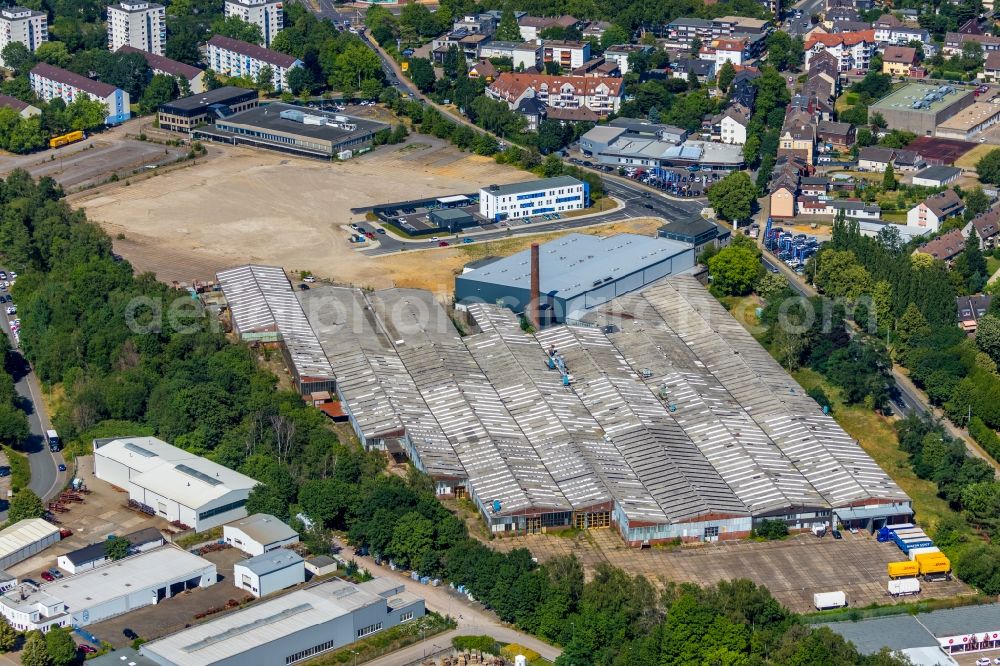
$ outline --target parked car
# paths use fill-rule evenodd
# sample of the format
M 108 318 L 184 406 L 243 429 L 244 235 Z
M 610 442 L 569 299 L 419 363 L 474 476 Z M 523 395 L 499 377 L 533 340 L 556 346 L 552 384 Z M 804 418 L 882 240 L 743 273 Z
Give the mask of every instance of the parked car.
M 62 528 L 61 530 L 60 528 L 60 538 L 63 539 L 70 537 L 73 533 L 71 529 L 66 528 Z
M 377 234 L 386 234 L 386 230 L 383 228 L 379 228 L 375 230 Z
M 65 464 L 60 463 L 58 466 L 58 470 L 61 472 L 63 472 L 67 469 Z
M 448 247 L 449 245 L 450 244 L 446 241 L 440 241 L 438 244 L 439 247 Z
M 437 242 L 441 239 L 438 238 L 440 237 L 434 236 L 430 239 L 430 242 Z
M 40 575 L 46 582 L 51 582 L 55 580 L 54 576 L 52 574 L 47 571 L 43 571 Z
M 307 283 L 311 283 L 315 282 L 315 277 L 311 275 L 307 275 L 307 276 L 303 278 L 303 281 Z
M 36 581 L 30 578 L 25 578 L 22 582 L 26 584 L 31 585 L 37 588 L 41 585 Z
M 48 571 L 55 579 L 59 579 L 63 577 L 63 575 L 59 569 L 54 567 L 48 570 Z
M 130 628 L 124 628 L 122 633 L 127 639 L 134 640 L 138 638 L 138 634 Z
M 15 305 L 11 305 L 7 307 L 6 311 L 8 315 L 11 315 L 16 314 L 17 310 Z
M 470 244 L 474 242 L 474 239 L 470 238 L 464 238 L 462 242 L 464 243 L 462 244 Z
M 838 540 L 844 538 L 839 530 L 832 530 L 831 534 L 832 534 L 833 538 Z
M 988 657 L 981 657 L 975 661 L 976 666 L 990 666 L 991 662 Z
M 98 648 L 92 647 L 94 646 L 83 644 L 85 643 L 81 643 L 75 647 L 76 649 L 85 654 L 96 654 Z
M 299 290 L 304 291 L 308 290 L 310 289 L 309 285 L 302 283 L 301 282 L 298 286 Z

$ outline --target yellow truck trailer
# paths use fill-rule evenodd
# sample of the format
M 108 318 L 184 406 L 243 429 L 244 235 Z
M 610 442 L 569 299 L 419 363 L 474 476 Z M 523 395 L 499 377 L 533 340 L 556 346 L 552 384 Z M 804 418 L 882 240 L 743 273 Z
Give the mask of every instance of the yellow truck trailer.
M 917 561 L 902 561 L 900 562 L 892 562 L 888 563 L 888 574 L 890 578 L 914 577 L 920 574 L 920 567 Z
M 920 574 L 927 580 L 934 578 L 950 578 L 950 573 L 951 569 L 950 560 L 944 555 L 940 553 L 927 553 L 929 554 L 918 555 L 916 561 L 918 563 Z

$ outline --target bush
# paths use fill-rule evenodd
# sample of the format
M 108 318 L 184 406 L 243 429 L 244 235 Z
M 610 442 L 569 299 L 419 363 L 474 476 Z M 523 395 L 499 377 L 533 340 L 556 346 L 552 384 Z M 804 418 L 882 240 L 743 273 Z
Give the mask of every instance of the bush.
M 513 662 L 517 655 L 523 655 L 526 659 L 528 663 L 534 662 L 540 658 L 539 653 L 516 643 L 512 643 L 503 647 L 501 651 L 502 655 Z
M 500 646 L 495 639 L 487 635 L 476 635 L 474 636 L 457 636 L 452 639 L 452 645 L 456 650 L 465 651 L 477 651 L 495 655 L 500 655 Z
M 753 531 L 754 535 L 769 540 L 774 540 L 783 538 L 788 535 L 788 528 L 786 522 L 779 520 L 774 520 L 762 519 Z
M 28 486 L 30 482 L 30 467 L 27 458 L 22 454 L 9 447 L 4 446 L 4 451 L 7 456 L 11 472 L 11 490 L 15 493 Z
M 973 416 L 968 426 L 968 431 L 975 441 L 995 460 L 1000 460 L 1000 438 L 995 431 L 990 428 L 977 416 Z

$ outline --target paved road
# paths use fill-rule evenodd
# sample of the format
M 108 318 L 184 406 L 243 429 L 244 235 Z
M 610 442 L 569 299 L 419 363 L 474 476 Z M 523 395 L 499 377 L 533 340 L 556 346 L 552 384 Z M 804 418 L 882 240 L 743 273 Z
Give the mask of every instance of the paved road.
M 391 571 L 388 567 L 376 565 L 373 558 L 351 555 L 348 546 L 342 544 L 345 556 L 355 560 L 361 568 L 365 568 L 374 576 L 394 579 L 404 584 L 409 592 L 424 598 L 426 608 L 444 615 L 449 615 L 457 620 L 459 635 L 485 634 L 503 642 L 516 642 L 537 652 L 546 659 L 553 661 L 561 654 L 561 649 L 544 642 L 535 637 L 516 630 L 500 622 L 493 613 L 485 609 L 481 604 L 469 602 L 465 597 L 456 593 L 447 586 L 434 587 L 417 583 L 401 572 Z M 396 660 L 382 661 L 386 665 L 406 662 L 396 653 Z M 443 647 L 441 636 L 427 640 Z
M 658 217 L 671 221 L 700 216 L 701 209 L 708 204 L 702 199 L 672 199 L 647 188 L 622 182 L 618 179 L 604 178 L 606 194 L 622 204 L 615 210 L 583 217 L 567 218 L 545 223 L 522 224 L 513 221 L 509 227 L 500 227 L 486 231 L 465 231 L 460 238 L 472 238 L 479 242 L 499 239 L 516 235 L 533 234 L 574 229 L 640 217 Z M 379 247 L 361 251 L 370 256 L 392 254 L 409 250 L 423 250 L 436 247 L 437 242 L 424 239 L 403 239 L 387 233 L 379 235 Z M 439 238 L 454 242 L 455 236 L 442 233 Z
M 64 462 L 61 454 L 52 454 L 48 449 L 45 432 L 51 425 L 41 398 L 41 389 L 36 377 L 30 366 L 18 350 L 14 347 L 11 357 L 11 369 L 15 382 L 15 389 L 27 414 L 30 431 L 29 438 L 23 449 L 27 453 L 31 472 L 29 488 L 45 501 L 60 491 L 65 481 L 66 474 L 58 471 L 57 465 Z M 8 316 L 0 316 L 0 329 L 9 337 L 12 348 L 14 344 Z M 0 515 L 0 519 L 6 520 L 6 507 Z
M 915 386 L 910 379 L 900 367 L 894 364 L 892 370 L 892 374 L 898 393 L 892 397 L 892 402 L 896 410 L 904 416 L 914 413 L 922 416 L 929 415 L 936 420 L 940 420 L 951 436 L 963 442 L 969 454 L 982 459 L 991 465 L 995 471 L 1000 472 L 1000 464 L 982 449 L 980 445 L 971 438 L 965 429 L 958 427 L 945 417 L 941 411 L 930 405 L 925 393 Z M 779 270 L 788 280 L 791 287 L 800 294 L 807 297 L 818 295 L 817 291 L 783 263 L 764 249 L 762 259 L 766 266 Z M 852 328 L 848 330 L 851 335 L 855 334 Z
M 790 12 L 783 29 L 793 36 L 801 36 L 808 32 L 813 28 L 810 19 L 812 15 L 822 13 L 824 5 L 824 0 L 802 0 L 795 4 L 794 9 L 802 10 L 802 16 L 799 18 L 794 18 Z

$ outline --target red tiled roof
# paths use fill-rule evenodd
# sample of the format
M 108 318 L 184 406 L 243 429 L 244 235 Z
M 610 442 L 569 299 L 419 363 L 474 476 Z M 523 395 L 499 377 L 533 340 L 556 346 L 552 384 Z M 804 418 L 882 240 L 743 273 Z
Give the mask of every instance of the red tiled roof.
M 571 76 L 559 76 L 523 73 L 503 72 L 490 87 L 493 92 L 509 100 L 518 99 L 529 87 L 537 92 L 545 85 L 549 91 L 560 89 L 564 85 L 571 85 L 577 95 L 594 95 L 600 86 L 606 86 L 609 91 L 609 96 L 616 97 L 621 95 L 623 79 L 614 77 L 605 77 L 599 78 Z
M 892 63 L 913 64 L 916 60 L 916 49 L 911 47 L 893 46 L 885 47 L 883 54 L 883 61 Z
M 214 35 L 208 42 L 209 46 L 214 46 L 254 58 L 261 61 L 286 69 L 292 66 L 298 60 L 292 56 L 253 44 L 220 35 Z
M 938 259 L 947 260 L 957 255 L 964 250 L 965 244 L 965 238 L 960 230 L 954 229 L 941 236 L 940 238 L 930 241 L 921 246 L 918 251 L 925 254 L 928 254 Z
M 106 98 L 114 94 L 116 90 L 115 86 L 88 78 L 70 71 L 44 63 L 39 63 L 32 68 L 31 73 L 36 76 L 69 85 L 101 98 Z
M 736 39 L 716 39 L 711 43 L 714 49 L 726 51 L 742 51 L 746 44 L 746 40 Z
M 118 49 L 118 53 L 137 53 L 143 56 L 151 68 L 156 71 L 175 76 L 180 76 L 188 80 L 192 80 L 200 74 L 202 70 L 196 67 L 133 47 L 128 45 L 124 45 Z
M 828 47 L 840 45 L 853 46 L 861 42 L 875 42 L 874 33 L 874 29 L 871 29 L 862 31 L 833 34 L 815 33 L 804 45 L 804 49 L 809 50 L 818 43 Z

